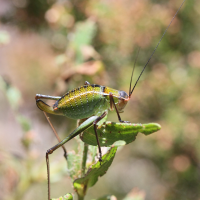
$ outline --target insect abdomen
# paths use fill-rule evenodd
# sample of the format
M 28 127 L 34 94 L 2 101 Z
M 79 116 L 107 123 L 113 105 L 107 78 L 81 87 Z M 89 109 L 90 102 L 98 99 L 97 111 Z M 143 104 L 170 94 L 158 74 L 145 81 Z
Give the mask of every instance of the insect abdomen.
M 58 110 L 58 111 L 63 113 L 66 116 L 70 118 L 76 119 L 80 119 L 87 118 L 95 114 L 101 107 L 105 108 L 105 104 L 107 104 L 106 100 L 102 92 L 102 91 L 104 87 L 99 85 L 86 85 L 70 91 L 67 93 L 57 101 L 54 105 L 54 109 Z

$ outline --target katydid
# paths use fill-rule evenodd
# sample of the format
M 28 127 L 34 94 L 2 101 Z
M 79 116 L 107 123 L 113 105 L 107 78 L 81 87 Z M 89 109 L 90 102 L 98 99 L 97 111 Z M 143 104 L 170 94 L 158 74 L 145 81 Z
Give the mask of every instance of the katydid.
M 119 122 L 124 123 L 130 123 L 121 119 L 120 114 L 124 109 L 126 105 L 130 99 L 135 88 L 140 78 L 152 57 L 161 41 L 166 32 L 180 9 L 185 1 L 184 0 L 176 13 L 168 26 L 162 36 L 150 57 L 144 67 L 136 81 L 133 87 L 131 86 L 133 74 L 135 63 L 133 68 L 130 81 L 129 93 L 128 95 L 125 91 L 117 90 L 108 87 L 95 84 L 91 84 L 86 81 L 84 85 L 68 92 L 61 97 L 59 96 L 50 96 L 46 95 L 36 94 L 36 104 L 39 109 L 43 111 L 56 136 L 58 139 L 59 143 L 48 150 L 47 149 L 46 156 L 47 169 L 48 181 L 48 199 L 50 200 L 50 186 L 49 163 L 49 154 L 51 154 L 58 148 L 62 146 L 65 153 L 64 155 L 67 159 L 67 154 L 65 149 L 63 145 L 70 140 L 93 125 L 99 152 L 99 161 L 102 162 L 102 155 L 101 148 L 97 132 L 97 123 L 101 121 L 107 115 L 109 110 L 115 110 L 117 114 Z M 62 115 L 76 120 L 81 119 L 86 119 L 83 123 L 78 126 L 71 134 L 61 141 L 58 136 L 49 119 L 46 114 L 47 113 L 58 115 Z M 55 104 L 52 107 L 45 103 L 42 99 L 56 100 Z

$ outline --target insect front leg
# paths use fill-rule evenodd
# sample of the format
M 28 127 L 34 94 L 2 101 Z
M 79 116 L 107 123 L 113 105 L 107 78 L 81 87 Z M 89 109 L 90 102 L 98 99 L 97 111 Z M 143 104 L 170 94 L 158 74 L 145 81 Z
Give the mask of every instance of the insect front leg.
M 106 110 L 102 115 L 97 118 L 93 123 L 94 125 L 94 129 L 95 133 L 98 146 L 99 152 L 99 161 L 102 162 L 102 157 L 101 146 L 100 145 L 98 136 L 97 131 L 97 123 L 107 115 L 107 114 Z
M 121 120 L 121 118 L 119 114 L 119 112 L 116 106 L 114 101 L 113 94 L 111 93 L 109 93 L 110 103 L 111 110 L 113 107 L 113 105 L 115 109 L 118 117 L 119 122 L 124 123 L 131 123 L 129 121 L 125 121 Z

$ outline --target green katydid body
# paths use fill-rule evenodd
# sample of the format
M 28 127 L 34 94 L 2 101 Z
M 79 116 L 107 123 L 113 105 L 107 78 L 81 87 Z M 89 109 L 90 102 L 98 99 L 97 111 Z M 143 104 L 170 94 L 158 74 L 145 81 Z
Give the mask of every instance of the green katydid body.
M 76 136 L 83 132 L 93 125 L 94 129 L 90 130 L 90 132 L 95 134 L 96 142 L 89 142 L 89 144 L 98 145 L 99 153 L 99 161 L 102 162 L 102 158 L 101 145 L 104 146 L 108 145 L 115 141 L 119 140 L 123 140 L 128 143 L 130 136 L 134 141 L 136 134 L 140 131 L 146 131 L 142 125 L 129 125 L 124 127 L 118 124 L 112 124 L 111 130 L 116 130 L 112 136 L 113 140 L 109 140 L 104 141 L 105 137 L 101 137 L 102 134 L 98 135 L 97 128 L 97 123 L 101 121 L 107 114 L 109 110 L 115 109 L 118 116 L 119 121 L 123 122 L 118 114 L 123 111 L 123 110 L 130 98 L 133 90 L 129 89 L 129 96 L 126 92 L 95 84 L 91 85 L 86 81 L 85 85 L 70 91 L 65 94 L 61 97 L 49 96 L 37 94 L 36 97 L 36 103 L 39 109 L 45 112 L 53 114 L 62 115 L 70 118 L 77 119 L 83 119 L 83 122 L 70 134 L 66 138 L 61 141 L 57 135 L 55 130 L 50 122 L 48 118 L 45 114 L 59 142 L 58 144 L 46 151 L 46 157 L 48 181 L 48 200 L 50 200 L 50 192 L 49 159 L 49 154 L 53 153 L 57 149 L 62 146 L 64 153 L 65 158 L 67 158 L 66 150 L 63 145 L 70 140 Z M 49 99 L 56 100 L 55 104 L 51 107 L 40 99 Z M 129 139 L 123 137 L 118 133 L 121 131 L 128 131 Z M 110 132 L 108 123 L 105 127 L 105 125 L 100 129 L 104 134 L 108 131 Z M 156 131 L 160 129 L 160 125 L 155 125 L 153 130 L 147 130 L 148 133 Z M 88 144 L 87 136 L 82 135 L 82 139 Z M 133 128 L 130 130 L 130 126 Z M 87 119 L 84 121 L 85 117 Z M 111 134 L 106 134 L 108 136 Z
M 49 154 L 53 153 L 57 149 L 62 146 L 64 153 L 65 158 L 67 158 L 66 150 L 63 145 L 70 140 L 76 136 L 84 132 L 93 125 L 93 128 L 89 131 L 94 134 L 96 139 L 96 143 L 87 140 L 88 137 L 83 134 L 81 138 L 87 143 L 93 145 L 98 145 L 99 153 L 99 161 L 102 162 L 102 158 L 101 145 L 104 146 L 109 145 L 113 142 L 119 140 L 124 140 L 126 144 L 130 139 L 134 140 L 137 133 L 143 131 L 143 132 L 147 131 L 148 133 L 156 131 L 160 129 L 160 125 L 153 125 L 153 130 L 147 130 L 141 125 L 134 125 L 130 124 L 124 127 L 118 124 L 110 124 L 112 125 L 111 129 L 114 130 L 114 134 L 111 136 L 114 140 L 104 140 L 106 135 L 102 138 L 97 131 L 97 123 L 101 121 L 107 114 L 109 110 L 115 109 L 117 113 L 119 121 L 124 123 L 119 116 L 119 112 L 122 112 L 130 98 L 132 91 L 129 90 L 129 95 L 123 91 L 117 90 L 107 87 L 94 84 L 95 85 L 91 85 L 87 82 L 85 85 L 70 91 L 65 94 L 61 97 L 48 96 L 44 95 L 36 94 L 36 104 L 42 111 L 53 114 L 62 115 L 75 119 L 83 119 L 83 122 L 70 134 L 66 138 L 61 141 L 58 136 L 48 118 L 47 118 L 55 134 L 59 141 L 59 143 L 53 147 L 46 151 L 46 157 L 47 168 L 48 186 L 48 200 L 50 200 L 50 185 Z M 48 99 L 57 100 L 52 107 L 42 101 L 41 99 Z M 105 135 L 106 131 L 110 133 L 109 124 L 105 125 L 100 129 Z M 127 131 L 129 136 L 123 137 L 120 134 L 121 131 Z M 131 125 L 132 129 L 129 130 Z M 107 134 L 108 137 L 111 134 Z M 87 119 L 84 121 L 85 117 Z
M 117 106 L 119 112 L 121 112 L 124 107 L 129 99 L 129 97 L 124 91 L 120 91 L 107 87 L 94 84 L 92 85 L 89 84 L 85 85 L 75 89 L 68 92 L 58 99 L 57 100 L 53 106 L 54 107 L 50 107 L 41 100 L 39 98 L 43 95 L 36 95 L 37 102 L 37 106 L 42 110 L 44 111 L 52 114 L 63 115 L 69 118 L 76 119 L 81 119 L 88 118 L 94 115 L 96 116 L 100 116 L 106 111 L 107 113 L 109 109 L 112 109 L 112 104 L 110 100 L 110 95 L 112 94 L 114 101 Z
M 93 133 L 94 133 L 96 138 L 96 142 L 90 141 L 89 140 L 90 144 L 94 145 L 97 143 L 99 150 L 99 161 L 102 162 L 102 158 L 101 145 L 108 144 L 110 139 L 108 134 L 114 131 L 115 135 L 110 137 L 117 137 L 117 139 L 123 139 L 120 133 L 121 131 L 129 133 L 141 132 L 148 134 L 156 131 L 161 128 L 158 124 L 142 125 L 127 124 L 127 122 L 121 120 L 119 113 L 122 112 L 127 103 L 130 99 L 133 92 L 140 78 L 152 57 L 160 43 L 167 30 L 183 4 L 185 0 L 184 0 L 176 13 L 171 21 L 150 57 L 142 70 L 133 87 L 133 89 L 131 86 L 134 68 L 133 69 L 131 77 L 129 90 L 129 94 L 123 91 L 113 89 L 108 87 L 97 85 L 91 85 L 86 81 L 85 85 L 70 91 L 65 94 L 61 97 L 43 95 L 37 94 L 35 98 L 36 98 L 36 103 L 39 109 L 43 111 L 52 114 L 63 115 L 70 118 L 77 119 L 86 119 L 70 134 L 62 141 L 58 137 L 56 132 L 49 120 L 45 113 L 45 115 L 57 138 L 58 138 L 59 142 L 58 144 L 46 151 L 47 174 L 48 180 L 48 200 L 50 200 L 50 188 L 49 155 L 53 153 L 57 149 L 62 146 L 64 151 L 64 155 L 67 159 L 67 154 L 65 149 L 63 145 L 67 142 L 93 125 L 94 129 Z M 104 125 L 98 127 L 98 123 L 107 115 L 108 111 L 113 109 L 115 108 L 120 123 L 121 122 L 126 123 L 126 125 L 105 123 Z M 47 99 L 56 100 L 55 104 L 51 107 L 40 99 Z M 100 138 L 105 133 L 107 137 L 105 142 L 102 138 L 100 141 L 97 134 L 100 130 Z M 82 136 L 83 140 L 86 142 L 88 136 Z M 99 128 L 99 130 L 97 133 L 97 128 Z M 131 132 L 130 132 L 129 128 L 131 128 Z

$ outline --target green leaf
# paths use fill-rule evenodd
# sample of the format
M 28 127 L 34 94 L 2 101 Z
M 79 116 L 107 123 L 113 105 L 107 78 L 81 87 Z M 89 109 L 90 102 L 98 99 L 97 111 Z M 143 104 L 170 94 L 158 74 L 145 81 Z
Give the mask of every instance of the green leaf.
M 124 123 L 120 123 L 110 122 L 108 121 L 103 124 L 99 126 L 98 127 L 97 131 L 99 138 L 100 146 L 105 146 L 107 147 L 113 145 L 114 142 L 116 146 L 128 144 L 132 142 L 136 139 L 136 137 L 139 132 L 148 135 L 161 129 L 160 125 L 156 123 L 142 124 Z M 81 134 L 81 138 L 83 142 L 88 143 L 86 144 L 97 146 L 96 137 L 94 132 L 94 128 L 95 127 L 91 126 Z M 116 141 L 120 141 L 120 143 L 115 143 Z
M 89 169 L 85 176 L 81 178 L 75 180 L 73 184 L 74 184 L 74 187 L 78 195 L 81 197 L 85 196 L 87 189 L 88 188 L 93 186 L 97 181 L 99 176 L 103 176 L 107 171 L 111 164 L 114 158 L 115 154 L 117 150 L 117 147 L 114 147 L 110 149 L 109 152 L 104 155 L 103 155 L 101 164 L 99 161 L 90 168 Z
M 73 180 L 79 176 L 81 171 L 81 159 L 82 155 L 81 153 L 69 152 L 68 153 L 67 158 L 67 162 L 68 170 L 69 174 L 72 179 Z
M 149 135 L 161 129 L 161 126 L 159 124 L 155 123 L 150 123 L 148 124 L 143 124 L 143 128 L 144 127 L 140 132 L 146 135 Z
M 77 63 L 81 63 L 85 60 L 84 59 L 82 52 L 82 48 L 85 46 L 87 46 L 91 45 L 93 39 L 96 33 L 96 26 L 95 22 L 89 19 L 83 22 L 76 23 L 75 31 L 72 38 L 71 44 L 73 49 L 75 50 L 76 54 L 76 61 Z
M 73 41 L 74 41 L 74 45 L 79 48 L 84 45 L 90 45 L 92 41 L 93 37 L 94 38 L 96 31 L 96 25 L 94 21 L 90 20 L 87 20 L 83 22 L 76 23 L 75 31 Z

